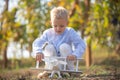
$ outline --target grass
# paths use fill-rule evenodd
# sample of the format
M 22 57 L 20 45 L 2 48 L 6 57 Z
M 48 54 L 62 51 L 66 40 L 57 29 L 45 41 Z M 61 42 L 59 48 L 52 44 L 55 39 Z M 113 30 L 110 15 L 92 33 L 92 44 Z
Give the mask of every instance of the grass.
M 106 48 L 102 48 L 98 47 L 92 52 L 92 64 L 88 69 L 84 70 L 84 74 L 89 75 L 103 75 L 116 74 L 120 74 L 120 62 L 119 64 L 120 60 L 120 56 L 117 55 L 113 52 L 115 51 L 110 51 Z
M 117 55 L 112 51 L 110 51 L 106 48 L 97 47 L 97 48 L 93 50 L 92 55 L 92 65 L 88 68 L 86 68 L 85 64 L 85 60 L 84 62 L 80 62 L 80 65 L 79 67 L 83 72 L 84 73 L 80 76 L 84 77 L 86 77 L 93 76 L 91 77 L 99 76 L 114 75 L 118 74 L 119 76 L 120 72 L 120 57 Z M 13 77 L 14 74 L 14 78 L 21 79 L 26 78 L 24 77 L 28 78 L 24 80 L 28 80 L 27 79 L 29 80 L 30 78 L 35 79 L 37 74 L 41 71 L 31 70 L 30 71 L 30 67 L 34 67 L 35 65 L 35 60 L 31 59 L 26 60 L 26 59 L 19 61 L 21 62 L 19 68 L 15 68 L 9 69 L 1 70 L 2 73 L 0 73 L 0 80 L 2 76 L 2 78 L 11 77 L 9 78 Z M 78 80 L 74 78 L 74 79 L 71 80 Z M 40 65 L 43 66 L 43 63 Z M 104 79 L 102 80 L 106 80 L 108 79 Z

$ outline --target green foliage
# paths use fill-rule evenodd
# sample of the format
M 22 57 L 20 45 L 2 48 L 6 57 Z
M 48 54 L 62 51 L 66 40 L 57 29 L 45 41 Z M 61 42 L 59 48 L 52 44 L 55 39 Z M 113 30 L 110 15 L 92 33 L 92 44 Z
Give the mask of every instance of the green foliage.
M 48 16 L 49 12 L 49 8 L 46 4 L 48 3 L 43 3 L 43 1 L 35 0 L 37 1 L 29 0 L 23 0 L 19 2 L 19 8 L 23 11 L 21 12 L 25 11 L 25 13 L 20 14 L 25 20 L 26 21 L 28 22 L 24 23 L 26 27 L 27 32 L 26 30 L 27 37 L 32 38 L 28 40 L 28 42 L 32 42 L 37 36 L 38 38 L 38 34 L 41 32 L 42 34 L 43 30 L 44 30 L 49 27 L 50 27 L 49 20 L 49 14 Z
M 17 8 L 12 9 L 14 10 L 9 11 L 5 11 L 1 14 L 0 21 L 1 25 L 0 26 L 1 27 L 0 32 L 0 45 L 1 43 L 0 48 L 1 52 L 3 48 L 4 50 L 5 48 L 4 47 L 8 45 L 9 41 L 14 38 L 14 34 L 17 32 L 13 30 L 15 29 L 20 26 L 15 25 L 17 24 L 15 21 L 15 16 L 17 9 Z
M 0 45 L 1 43 L 0 48 L 0 55 L 1 53 L 3 54 L 7 54 L 4 51 L 5 47 L 7 47 L 8 43 L 11 41 L 19 42 L 21 45 L 21 49 L 22 47 L 22 46 L 28 44 L 30 53 L 32 51 L 31 48 L 32 45 L 31 45 L 33 41 L 37 36 L 38 38 L 39 33 L 46 29 L 46 28 L 50 27 L 49 21 L 48 17 L 49 18 L 48 14 L 49 12 L 49 7 L 45 4 L 47 3 L 41 3 L 44 1 L 35 0 L 37 1 L 31 0 L 20 0 L 18 4 L 18 7 L 11 9 L 13 10 L 7 11 L 7 10 L 2 12 L 0 19 Z M 7 56 L 4 56 L 4 60 L 5 58 Z M 8 7 L 9 5 L 8 3 L 8 5 L 6 4 Z
M 104 0 L 106 1 L 102 1 L 98 3 L 96 3 L 93 5 L 92 5 L 90 13 L 90 18 L 88 19 L 90 19 L 88 23 L 88 25 L 85 31 L 85 34 L 88 35 L 89 35 L 90 39 L 96 41 L 96 43 L 106 46 L 111 47 L 109 48 L 114 48 L 116 44 L 118 39 L 116 39 L 117 35 L 116 37 L 116 32 L 119 26 L 116 26 L 115 28 L 115 24 L 114 26 L 112 22 L 111 24 L 111 22 L 114 17 L 110 16 L 113 15 L 114 15 L 118 17 L 119 19 L 118 13 L 119 15 L 119 11 L 111 8 L 115 7 L 113 8 L 117 8 L 119 9 L 120 7 L 118 6 L 112 6 L 110 5 L 116 4 L 120 4 L 120 1 L 117 2 L 117 3 L 111 0 Z

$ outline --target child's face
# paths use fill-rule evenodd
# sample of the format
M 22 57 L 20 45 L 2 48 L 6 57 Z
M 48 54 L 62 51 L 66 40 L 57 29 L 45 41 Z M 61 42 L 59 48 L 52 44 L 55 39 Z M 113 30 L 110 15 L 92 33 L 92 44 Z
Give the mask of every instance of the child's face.
M 68 24 L 68 23 L 69 22 L 64 19 L 55 19 L 51 21 L 51 23 L 56 33 L 59 34 L 63 33 L 65 29 Z

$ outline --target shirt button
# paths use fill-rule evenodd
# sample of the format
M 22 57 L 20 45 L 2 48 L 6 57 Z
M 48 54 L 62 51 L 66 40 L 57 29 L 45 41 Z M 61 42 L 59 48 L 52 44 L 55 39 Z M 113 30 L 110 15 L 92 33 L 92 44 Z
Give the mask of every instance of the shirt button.
M 59 50 L 58 53 L 59 58 L 61 56 Z

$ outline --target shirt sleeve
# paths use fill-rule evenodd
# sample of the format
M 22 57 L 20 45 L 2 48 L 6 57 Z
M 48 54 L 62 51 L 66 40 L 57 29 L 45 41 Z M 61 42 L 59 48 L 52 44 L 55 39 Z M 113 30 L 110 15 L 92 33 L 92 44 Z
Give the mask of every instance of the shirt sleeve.
M 38 38 L 33 41 L 32 48 L 34 54 L 39 53 L 37 52 L 42 53 L 43 49 L 43 46 L 44 44 L 47 40 L 47 31 L 44 31 L 41 37 Z
M 77 33 L 73 28 L 70 33 L 71 34 L 70 38 L 71 36 L 71 41 L 74 47 L 74 50 L 72 54 L 76 56 L 78 58 L 82 57 L 84 52 L 85 52 L 86 47 L 86 43 L 85 42 Z

